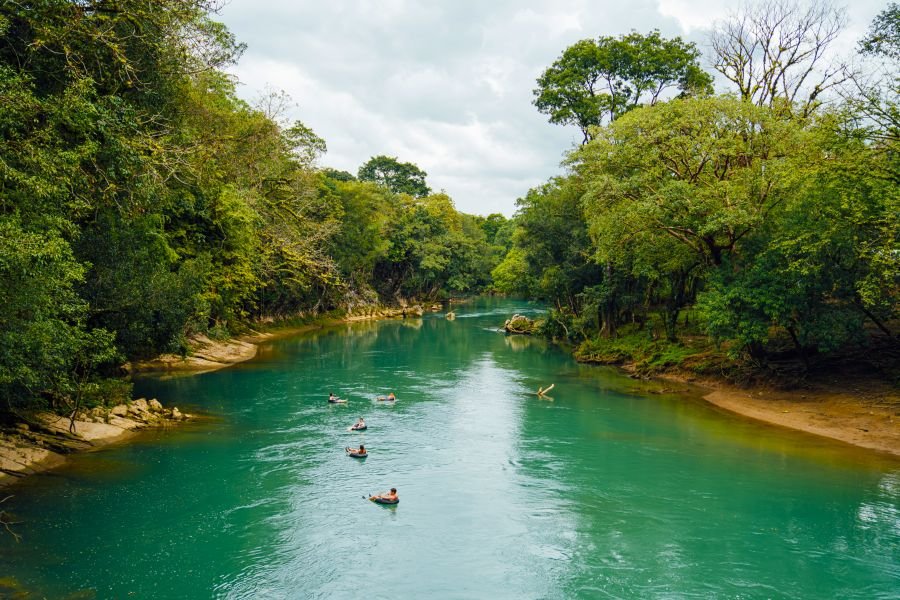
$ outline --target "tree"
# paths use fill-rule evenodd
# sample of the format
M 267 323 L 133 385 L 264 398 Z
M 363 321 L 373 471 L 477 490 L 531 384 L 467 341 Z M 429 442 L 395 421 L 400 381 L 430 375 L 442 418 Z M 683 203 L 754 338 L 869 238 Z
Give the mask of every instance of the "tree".
M 860 43 L 860 51 L 865 54 L 880 55 L 895 60 L 900 60 L 900 6 L 892 1 L 887 8 L 876 16 L 867 35 Z
M 355 181 L 356 177 L 349 172 L 328 167 L 327 167 L 322 170 L 323 175 L 333 180 L 346 182 L 351 181 Z
M 799 165 L 811 159 L 809 146 L 803 144 L 803 133 L 795 123 L 778 118 L 774 112 L 729 97 L 678 99 L 650 108 L 637 109 L 598 132 L 597 138 L 571 155 L 572 166 L 585 179 L 587 215 L 602 255 L 613 253 L 623 242 L 650 230 L 668 236 L 690 249 L 699 263 L 717 266 L 725 255 L 734 251 L 740 241 L 768 218 L 769 214 L 789 196 Z
M 519 210 L 513 221 L 516 227 L 512 237 L 512 247 L 504 259 L 494 270 L 498 289 L 504 293 L 521 294 L 527 291 L 526 295 L 551 302 L 559 311 L 577 315 L 581 308 L 578 296 L 588 286 L 596 284 L 601 278 L 600 269 L 592 259 L 591 243 L 581 201 L 582 190 L 575 179 L 555 178 L 545 184 L 529 190 L 525 197 L 516 201 Z
M 597 40 L 582 40 L 569 47 L 537 80 L 538 87 L 534 91 L 534 103 L 540 112 L 549 115 L 551 123 L 577 125 L 582 132 L 585 143 L 591 138 L 590 129 L 617 118 L 642 103 L 655 104 L 669 88 L 676 87 L 684 94 L 696 94 L 711 91 L 711 77 L 698 66 L 697 59 L 700 54 L 693 43 L 685 43 L 680 38 L 666 39 L 655 29 L 645 36 L 635 32 L 617 37 L 601 37 Z
M 845 11 L 827 2 L 810 2 L 805 7 L 793 0 L 766 0 L 758 4 L 747 5 L 732 18 L 717 24 L 710 37 L 714 55 L 714 68 L 737 87 L 740 97 L 759 106 L 780 107 L 792 112 L 796 109 L 800 116 L 808 116 L 820 105 L 822 94 L 845 80 L 847 71 L 845 65 L 828 63 L 828 50 L 846 23 Z
M 859 122 L 850 126 L 863 129 L 867 135 L 877 146 L 894 153 L 900 140 L 900 71 L 897 66 L 900 61 L 900 6 L 893 3 L 875 18 L 868 33 L 859 43 L 860 52 L 871 58 L 870 64 L 874 67 L 869 75 L 854 73 L 850 79 L 850 84 L 844 94 L 849 106 L 848 120 Z M 898 178 L 897 161 L 893 161 L 892 177 Z
M 900 343 L 889 327 L 899 314 L 900 266 L 896 253 L 900 236 L 900 222 L 895 184 L 879 177 L 877 163 L 886 159 L 857 136 L 837 129 L 827 120 L 817 125 L 810 140 L 828 156 L 828 160 L 810 166 L 780 213 L 748 240 L 740 256 L 730 256 L 723 268 L 711 271 L 706 290 L 699 296 L 699 306 L 707 331 L 717 338 L 733 340 L 760 359 L 774 329 L 786 332 L 799 358 L 807 365 L 812 354 L 834 350 L 850 343 L 866 344 L 871 336 L 863 326 L 864 319 L 872 322 L 890 345 Z
M 75 259 L 68 243 L 54 232 L 39 233 L 25 230 L 17 217 L 0 216 L 0 300 L 4 307 L 0 319 L 0 414 L 37 406 L 45 409 L 48 404 L 62 403 L 69 404 L 80 395 L 86 382 L 98 365 L 111 363 L 118 358 L 111 334 L 103 329 L 91 329 L 86 325 L 87 305 L 76 293 L 76 287 L 83 279 L 85 270 Z
M 358 177 L 361 181 L 370 181 L 385 186 L 395 193 L 403 193 L 419 198 L 427 196 L 431 191 L 426 182 L 427 173 L 411 163 L 401 163 L 394 157 L 380 155 L 372 158 L 359 168 Z

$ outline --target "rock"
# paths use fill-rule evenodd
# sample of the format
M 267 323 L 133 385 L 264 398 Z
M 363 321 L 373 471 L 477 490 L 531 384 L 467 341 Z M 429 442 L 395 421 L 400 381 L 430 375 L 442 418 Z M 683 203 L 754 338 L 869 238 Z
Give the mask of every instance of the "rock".
M 506 321 L 504 325 L 504 329 L 507 333 L 522 334 L 533 334 L 535 327 L 535 321 L 519 314 L 514 314 L 511 318 Z
M 184 416 L 179 410 L 177 407 L 173 407 L 171 413 L 171 418 L 175 420 L 181 420 L 185 417 Z
M 119 417 L 115 416 L 111 416 L 108 425 L 114 427 L 124 430 L 133 430 L 144 426 L 144 425 L 132 419 Z
M 109 415 L 116 417 L 123 417 L 127 416 L 128 412 L 128 405 L 123 404 L 113 407 L 110 411 Z
M 24 431 L 29 431 L 30 429 L 29 425 L 25 423 L 16 423 L 15 427 L 19 430 Z
M 153 412 L 162 412 L 164 409 L 162 405 L 158 400 L 154 398 L 148 402 L 149 409 Z
M 142 412 L 148 412 L 149 408 L 147 400 L 144 398 L 139 398 L 132 403 L 132 407 L 134 407 L 138 410 Z

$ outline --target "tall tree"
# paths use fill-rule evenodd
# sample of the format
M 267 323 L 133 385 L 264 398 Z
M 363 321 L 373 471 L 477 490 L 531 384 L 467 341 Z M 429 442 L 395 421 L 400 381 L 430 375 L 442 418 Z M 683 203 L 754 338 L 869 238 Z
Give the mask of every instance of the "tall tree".
M 394 157 L 380 155 L 372 158 L 359 168 L 358 177 L 361 181 L 371 181 L 385 186 L 395 193 L 402 193 L 421 198 L 427 196 L 431 191 L 426 182 L 427 173 L 412 163 L 401 163 Z
M 587 142 L 591 137 L 590 128 L 615 119 L 629 110 L 641 104 L 655 104 L 668 89 L 676 87 L 685 95 L 711 91 L 711 77 L 701 69 L 697 61 L 700 53 L 693 43 L 686 43 L 679 38 L 665 39 L 655 30 L 645 35 L 634 32 L 614 38 L 609 36 L 579 41 L 568 48 L 538 79 L 534 102 L 539 111 L 548 115 L 552 123 L 578 126 Z

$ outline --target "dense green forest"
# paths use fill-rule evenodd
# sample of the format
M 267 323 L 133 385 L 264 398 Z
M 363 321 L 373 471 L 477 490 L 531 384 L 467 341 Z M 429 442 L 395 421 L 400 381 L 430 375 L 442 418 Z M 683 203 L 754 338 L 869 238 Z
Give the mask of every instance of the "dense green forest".
M 520 198 L 513 223 L 512 248 L 493 274 L 498 290 L 540 298 L 553 306 L 539 327 L 545 335 L 577 345 L 576 355 L 586 361 L 634 363 L 646 372 L 681 365 L 702 373 L 739 375 L 741 369 L 803 376 L 812 367 L 860 359 L 897 376 L 900 293 L 900 159 L 898 155 L 900 70 L 900 9 L 893 3 L 879 15 L 860 44 L 857 67 L 826 61 L 830 46 L 844 24 L 843 12 L 825 4 L 764 3 L 748 7 L 712 32 L 710 61 L 731 92 L 714 96 L 694 45 L 661 38 L 657 32 L 581 41 L 565 50 L 537 81 L 534 105 L 554 123 L 579 127 L 585 143 L 568 154 L 564 173 Z M 668 101 L 659 94 L 669 87 Z
M 94 403 L 128 393 L 128 386 L 113 376 L 123 360 L 185 350 L 191 333 L 230 334 L 259 317 L 286 317 L 482 291 L 507 248 L 492 245 L 502 217 L 484 218 L 459 213 L 446 193 L 431 193 L 421 168 L 381 155 L 360 166 L 358 176 L 317 166 L 327 143 L 301 123 L 283 122 L 284 94 L 271 93 L 254 107 L 235 96 L 235 82 L 222 70 L 238 59 L 244 47 L 211 16 L 216 7 L 212 0 L 22 0 L 0 4 L 0 304 L 0 413 L 10 414 L 25 407 L 60 407 Z
M 128 385 L 113 377 L 124 360 L 186 350 L 194 332 L 227 337 L 259 318 L 285 318 L 489 291 L 540 299 L 552 307 L 540 330 L 549 337 L 573 343 L 583 360 L 642 360 L 653 367 L 695 359 L 697 369 L 724 369 L 722 360 L 765 367 L 786 358 L 804 369 L 824 355 L 872 350 L 896 364 L 900 272 L 898 180 L 898 6 L 892 3 L 878 16 L 858 48 L 864 67 L 826 64 L 829 46 L 843 25 L 841 12 L 821 3 L 807 8 L 780 2 L 750 6 L 712 32 L 710 63 L 731 92 L 716 96 L 696 45 L 650 32 L 583 40 L 568 48 L 538 79 L 533 103 L 552 123 L 579 127 L 585 143 L 569 152 L 563 174 L 527 193 L 513 218 L 460 214 L 447 194 L 430 190 L 424 170 L 391 156 L 375 156 L 353 174 L 319 166 L 327 143 L 301 122 L 285 122 L 283 94 L 271 93 L 252 105 L 238 98 L 226 68 L 240 57 L 244 47 L 214 17 L 214 0 L 17 0 L 0 4 L 0 302 L 0 413 L 11 414 L 23 408 L 90 404 L 128 393 Z

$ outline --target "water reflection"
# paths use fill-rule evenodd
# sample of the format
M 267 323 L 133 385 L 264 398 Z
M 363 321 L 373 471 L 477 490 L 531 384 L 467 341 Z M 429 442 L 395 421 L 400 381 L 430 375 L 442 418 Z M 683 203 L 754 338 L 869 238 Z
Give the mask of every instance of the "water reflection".
M 613 370 L 577 365 L 564 353 L 534 338 L 499 334 L 495 328 L 523 306 L 500 301 L 460 306 L 456 323 L 435 314 L 408 321 L 358 322 L 263 344 L 256 361 L 192 378 L 139 380 L 138 391 L 191 411 L 222 415 L 222 420 L 158 434 L 154 439 L 80 459 L 96 467 L 71 469 L 20 488 L 27 547 L 0 543 L 0 560 L 22 582 L 51 598 L 89 587 L 100 597 L 330 598 L 335 597 L 701 597 L 887 597 L 898 590 L 900 477 L 897 461 L 739 419 L 653 383 L 636 382 Z M 376 506 L 364 497 L 394 486 L 402 499 L 397 507 Z M 364 442 L 371 454 L 364 463 L 347 458 L 342 448 Z M 325 398 L 331 389 L 350 399 L 346 405 L 329 405 Z M 538 398 L 533 391 L 554 382 L 553 401 Z M 372 402 L 375 394 L 395 391 L 396 404 Z M 363 434 L 346 428 L 361 415 L 370 427 Z

